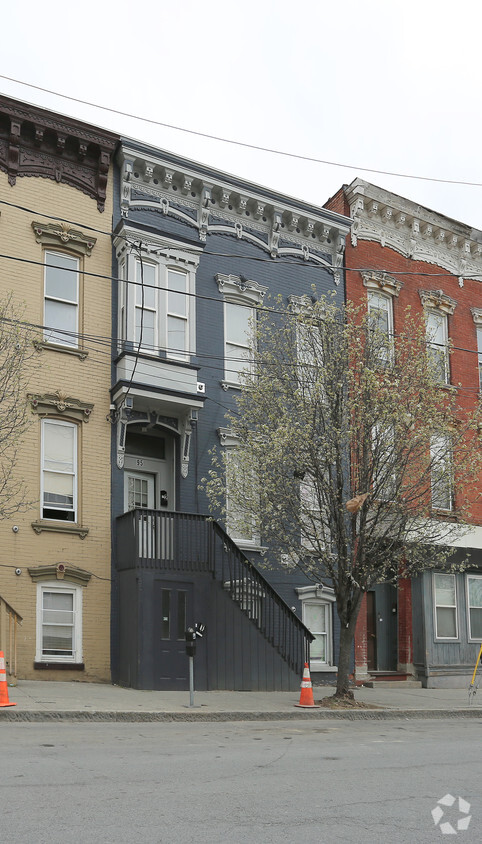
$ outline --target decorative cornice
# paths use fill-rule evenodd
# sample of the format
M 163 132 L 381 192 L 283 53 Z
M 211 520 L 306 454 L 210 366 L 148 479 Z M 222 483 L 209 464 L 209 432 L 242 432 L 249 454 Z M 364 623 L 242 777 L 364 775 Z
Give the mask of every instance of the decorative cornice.
M 94 406 L 93 403 L 83 401 L 66 395 L 59 390 L 52 394 L 28 394 L 27 398 L 30 402 L 32 411 L 40 416 L 50 416 L 55 413 L 64 414 L 79 421 L 88 422 Z
M 127 218 L 131 210 L 142 208 L 177 218 L 197 230 L 200 243 L 205 243 L 208 233 L 219 233 L 246 240 L 260 247 L 273 257 L 291 256 L 326 267 L 333 272 L 335 282 L 339 283 L 346 235 L 351 221 L 339 214 L 300 203 L 287 197 L 269 192 L 248 183 L 239 183 L 232 177 L 177 158 L 171 162 L 168 155 L 156 150 L 141 151 L 125 143 L 119 151 L 118 162 L 121 172 L 121 214 Z
M 37 243 L 40 243 L 45 246 L 57 246 L 61 245 L 68 246 L 69 250 L 78 254 L 90 256 L 97 239 L 78 230 L 74 230 L 68 223 L 42 223 L 36 221 L 32 223 L 32 227 L 35 233 Z
M 237 304 L 243 304 L 250 306 L 262 304 L 265 294 L 268 289 L 266 286 L 261 285 L 255 281 L 246 279 L 243 277 L 218 273 L 215 277 L 219 291 L 227 301 L 231 301 Z
M 291 294 L 288 297 L 289 308 L 293 313 L 300 314 L 309 312 L 313 307 L 313 301 L 311 297 L 306 294 L 300 295 Z
M 59 563 L 51 565 L 43 565 L 27 569 L 33 581 L 36 582 L 47 580 L 65 580 L 77 585 L 86 586 L 89 582 L 92 576 L 90 572 L 84 570 L 66 563 Z
M 475 308 L 475 307 L 470 309 L 473 317 L 473 319 L 476 325 L 482 325 L 482 309 L 480 308 Z
M 344 191 L 353 221 L 351 232 L 351 242 L 354 247 L 359 240 L 371 240 L 378 243 L 383 247 L 389 247 L 406 257 L 440 266 L 462 279 L 468 275 L 478 275 L 482 280 L 482 232 L 471 227 L 432 211 L 411 201 L 359 179 L 355 179 Z
M 108 174 L 112 155 L 119 137 L 112 133 L 25 103 L 21 103 L 0 95 L 0 169 L 7 173 L 9 184 L 15 185 L 17 177 L 34 176 L 47 178 L 70 185 L 96 200 L 99 211 L 103 211 L 105 207 Z
M 394 297 L 399 295 L 399 293 L 403 285 L 403 283 L 384 272 L 372 271 L 361 271 L 364 286 L 371 290 L 380 291 Z
M 458 302 L 447 295 L 441 290 L 418 290 L 423 307 L 439 310 L 448 315 L 452 315 Z
M 239 445 L 239 436 L 230 429 L 221 427 L 217 429 L 218 436 L 221 446 L 229 448 L 235 447 Z

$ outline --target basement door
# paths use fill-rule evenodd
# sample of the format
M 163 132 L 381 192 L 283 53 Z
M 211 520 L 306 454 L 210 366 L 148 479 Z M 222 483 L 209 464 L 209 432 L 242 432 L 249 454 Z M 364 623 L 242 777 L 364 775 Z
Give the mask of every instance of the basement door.
M 181 581 L 157 580 L 154 583 L 154 641 L 153 645 L 154 659 L 154 688 L 160 690 L 187 690 L 189 686 L 189 660 L 186 654 L 185 637 L 186 627 L 193 625 L 193 583 Z

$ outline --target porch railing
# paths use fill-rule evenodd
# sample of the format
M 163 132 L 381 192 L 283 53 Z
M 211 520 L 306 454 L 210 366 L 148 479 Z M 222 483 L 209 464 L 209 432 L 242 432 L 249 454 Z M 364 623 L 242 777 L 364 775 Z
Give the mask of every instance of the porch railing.
M 22 623 L 22 618 L 0 595 L 0 650 L 4 652 L 7 678 L 7 681 L 16 683 L 17 673 L 17 631 L 18 625 Z
M 314 637 L 257 568 L 247 558 L 218 523 L 203 515 L 136 509 L 124 514 L 117 519 L 117 570 L 138 568 L 177 572 L 210 574 L 229 594 L 231 598 L 293 670 L 301 676 L 304 662 L 309 661 L 309 646 Z

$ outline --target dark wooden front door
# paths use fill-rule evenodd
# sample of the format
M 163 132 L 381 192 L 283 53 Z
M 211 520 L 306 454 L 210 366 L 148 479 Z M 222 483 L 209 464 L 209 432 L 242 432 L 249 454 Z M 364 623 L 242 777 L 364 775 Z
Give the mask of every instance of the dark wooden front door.
M 189 688 L 189 661 L 186 655 L 185 638 L 185 631 L 187 627 L 193 624 L 193 583 L 167 580 L 154 582 L 154 634 L 155 638 L 154 647 L 154 666 L 155 688 L 161 690 L 185 690 Z
M 377 643 L 376 630 L 377 626 L 376 621 L 376 597 L 374 591 L 367 591 L 367 665 L 368 671 L 377 671 Z

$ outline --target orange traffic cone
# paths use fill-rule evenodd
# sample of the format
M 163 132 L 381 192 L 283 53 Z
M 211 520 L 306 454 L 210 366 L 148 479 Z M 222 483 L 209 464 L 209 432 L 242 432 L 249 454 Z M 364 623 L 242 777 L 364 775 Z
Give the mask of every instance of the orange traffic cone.
M 313 692 L 308 663 L 304 663 L 304 667 L 303 678 L 301 684 L 300 702 L 294 706 L 304 708 L 321 708 L 315 704 L 314 701 Z
M 0 707 L 16 706 L 16 703 L 9 703 L 8 694 L 8 688 L 7 684 L 4 654 L 1 650 L 0 652 Z

